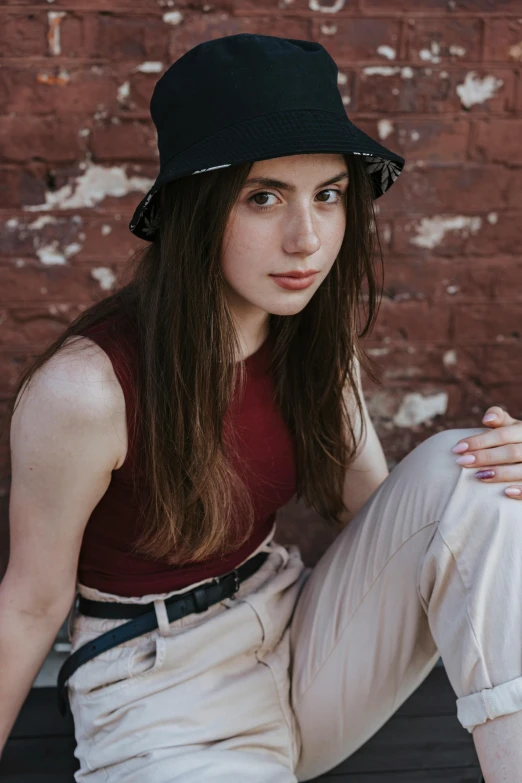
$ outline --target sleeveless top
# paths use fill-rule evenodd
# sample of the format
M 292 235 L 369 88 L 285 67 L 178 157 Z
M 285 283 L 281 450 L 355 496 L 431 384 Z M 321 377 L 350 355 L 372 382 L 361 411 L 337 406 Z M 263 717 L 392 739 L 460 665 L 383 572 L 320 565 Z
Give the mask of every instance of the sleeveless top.
M 231 462 L 247 485 L 255 509 L 255 526 L 247 542 L 234 551 L 202 561 L 173 565 L 131 553 L 130 549 L 135 539 L 143 530 L 144 520 L 132 495 L 132 480 L 137 447 L 131 414 L 134 403 L 133 391 L 136 375 L 136 342 L 133 338 L 135 326 L 126 316 L 113 316 L 94 326 L 84 328 L 81 334 L 96 342 L 105 352 L 111 361 L 125 398 L 128 439 L 127 456 L 119 469 L 113 470 L 110 485 L 92 512 L 84 532 L 78 563 L 78 582 L 101 591 L 128 597 L 170 592 L 232 570 L 253 553 L 273 529 L 277 510 L 288 502 L 296 491 L 294 443 L 273 398 L 273 384 L 267 371 L 272 342 L 270 336 L 258 350 L 245 360 L 247 379 L 242 400 L 234 400 L 227 413 L 224 425 L 235 429 L 237 454 L 230 453 Z M 113 331 L 110 326 L 119 319 L 119 330 Z M 146 491 L 147 487 L 139 483 L 139 492 Z M 241 524 L 241 519 L 235 519 L 234 524 Z

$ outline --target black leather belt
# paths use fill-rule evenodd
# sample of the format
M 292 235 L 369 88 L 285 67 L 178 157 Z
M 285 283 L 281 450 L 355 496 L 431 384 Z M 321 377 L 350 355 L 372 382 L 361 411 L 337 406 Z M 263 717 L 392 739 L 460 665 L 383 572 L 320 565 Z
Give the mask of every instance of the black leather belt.
M 99 654 L 127 641 L 144 634 L 158 627 L 157 618 L 153 602 L 146 604 L 126 604 L 118 602 L 103 602 L 93 601 L 80 596 L 78 608 L 79 612 L 88 616 L 113 619 L 132 619 L 115 629 L 100 635 L 94 640 L 82 646 L 66 659 L 60 669 L 57 680 L 58 694 L 58 706 L 62 716 L 66 715 L 68 703 L 67 681 L 76 669 Z M 232 596 L 238 591 L 240 583 L 255 573 L 268 557 L 268 552 L 260 552 L 237 569 L 182 594 L 176 594 L 164 600 L 169 622 L 191 614 L 204 612 L 212 605 Z

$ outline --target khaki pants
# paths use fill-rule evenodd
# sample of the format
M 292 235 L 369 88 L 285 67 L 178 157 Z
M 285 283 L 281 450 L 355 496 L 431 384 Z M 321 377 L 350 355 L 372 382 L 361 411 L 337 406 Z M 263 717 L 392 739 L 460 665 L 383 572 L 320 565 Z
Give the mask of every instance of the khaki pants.
M 456 695 L 457 718 L 469 732 L 487 720 L 522 709 L 522 517 L 520 504 L 502 494 L 503 485 L 486 485 L 474 478 L 473 470 L 460 469 L 449 449 L 461 438 L 484 430 L 451 430 L 429 437 L 394 469 L 348 526 L 344 528 L 313 569 L 304 566 L 297 546 L 282 546 L 269 537 L 259 548 L 271 553 L 258 572 L 244 582 L 235 597 L 169 624 L 163 601 L 169 594 L 125 599 L 79 585 L 80 593 L 94 599 L 140 603 L 155 600 L 159 629 L 107 651 L 78 669 L 69 680 L 69 695 L 81 767 L 75 781 L 94 783 L 230 783 L 292 783 L 314 779 L 352 754 L 382 726 L 428 675 L 440 655 Z M 76 616 L 73 621 L 73 649 L 123 622 Z

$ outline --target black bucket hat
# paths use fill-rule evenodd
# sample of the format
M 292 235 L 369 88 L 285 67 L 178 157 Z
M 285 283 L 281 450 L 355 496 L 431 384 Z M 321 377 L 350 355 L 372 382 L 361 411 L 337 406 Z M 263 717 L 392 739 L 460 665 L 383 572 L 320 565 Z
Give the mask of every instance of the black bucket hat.
M 164 184 L 175 179 L 237 164 L 305 153 L 339 153 L 361 155 L 369 168 L 375 200 L 388 190 L 402 170 L 405 162 L 404 158 L 390 151 L 355 126 L 348 118 L 337 83 L 338 69 L 336 63 L 321 44 L 311 41 L 243 33 L 204 42 L 191 49 L 174 62 L 156 83 L 150 103 L 150 113 L 157 130 L 160 172 L 152 187 L 136 208 L 129 226 L 131 232 L 144 240 L 154 241 L 161 217 L 155 196 Z

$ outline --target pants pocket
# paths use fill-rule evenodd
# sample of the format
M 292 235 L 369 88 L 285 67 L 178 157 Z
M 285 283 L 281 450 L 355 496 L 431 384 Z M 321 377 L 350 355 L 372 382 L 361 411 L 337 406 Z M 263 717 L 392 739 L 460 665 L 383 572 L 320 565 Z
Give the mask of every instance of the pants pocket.
M 139 681 L 154 672 L 158 671 L 165 658 L 165 639 L 155 633 L 148 633 L 105 651 L 88 661 L 73 672 L 68 682 L 69 688 L 83 700 L 115 692 L 135 681 Z M 97 637 L 93 637 L 87 640 L 83 639 L 81 644 L 73 644 L 73 650 L 77 649 Z

